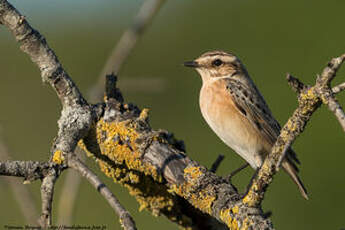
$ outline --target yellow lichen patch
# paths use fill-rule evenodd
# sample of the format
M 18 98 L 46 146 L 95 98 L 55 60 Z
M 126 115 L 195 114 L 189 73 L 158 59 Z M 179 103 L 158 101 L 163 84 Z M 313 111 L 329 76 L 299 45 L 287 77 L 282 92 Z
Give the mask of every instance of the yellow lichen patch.
M 212 206 L 213 202 L 216 198 L 216 197 L 209 194 L 208 193 L 207 189 L 201 191 L 197 194 L 192 193 L 190 197 L 190 201 L 193 205 L 193 206 L 198 208 L 204 212 L 211 214 L 212 212 Z
M 232 213 L 237 214 L 239 211 L 239 207 L 237 205 L 232 208 Z
M 129 178 L 132 184 L 140 183 L 139 182 L 139 176 L 136 174 L 132 172 L 129 172 Z
M 104 174 L 128 189 L 129 193 L 136 198 L 140 206 L 140 210 L 147 208 L 154 215 L 158 215 L 163 214 L 172 221 L 176 222 L 181 226 L 187 228 L 193 224 L 190 218 L 181 210 L 180 203 L 176 195 L 174 194 L 173 189 L 168 190 L 165 184 L 161 183 L 164 179 L 157 170 L 155 166 L 142 160 L 142 148 L 137 140 L 143 138 L 138 130 L 139 126 L 138 120 L 131 120 L 120 122 L 107 122 L 100 119 L 78 146 L 90 152 Z M 145 120 L 145 110 L 141 117 Z M 183 189 L 176 186 L 176 190 L 181 190 Z
M 52 161 L 57 164 L 59 164 L 59 165 L 63 163 L 65 159 L 63 155 L 63 152 L 60 150 L 58 150 L 54 152 Z
M 247 230 L 249 227 L 250 225 L 251 227 L 252 223 L 247 216 L 243 221 L 242 225 L 240 229 L 241 230 Z
M 121 164 L 125 161 L 127 168 L 137 170 L 151 176 L 158 181 L 162 181 L 161 175 L 159 176 L 155 167 L 149 164 L 143 163 L 141 159 L 140 160 L 141 155 L 136 142 L 140 135 L 134 127 L 135 125 L 130 122 L 126 121 L 120 122 L 110 122 L 110 123 L 100 120 L 97 125 L 97 140 L 99 144 L 101 151 L 102 155 L 107 155 L 110 159 L 117 163 Z
M 78 143 L 78 147 L 85 151 L 85 152 L 87 156 L 88 157 L 92 157 L 93 155 L 87 148 L 85 144 L 83 139 L 81 139 Z
M 290 132 L 291 132 L 295 131 L 298 127 L 296 122 L 291 121 L 291 119 L 289 119 L 286 125 L 286 126 Z
M 314 88 L 312 87 L 310 88 L 305 92 L 301 92 L 300 97 L 303 100 L 316 100 L 318 98 L 314 91 Z
M 141 111 L 139 118 L 139 119 L 143 120 L 147 120 L 147 119 L 149 115 L 149 109 L 145 108 Z
M 191 167 L 187 167 L 184 169 L 184 173 L 185 177 L 192 178 L 190 179 L 194 180 L 198 178 L 202 175 L 203 175 L 203 172 L 202 172 L 200 167 L 196 167 L 192 166 Z
M 315 91 L 314 87 L 313 87 L 304 92 L 303 91 L 300 95 L 300 103 L 303 103 L 303 106 L 301 112 L 303 114 L 307 114 L 314 111 L 315 109 L 315 107 L 320 100 L 319 96 Z
M 184 169 L 184 176 L 187 180 L 181 185 L 180 186 L 174 185 L 170 187 L 169 192 L 175 193 L 183 197 L 188 198 L 188 199 L 194 207 L 196 207 L 206 213 L 212 214 L 212 207 L 213 203 L 216 199 L 216 196 L 213 194 L 206 188 L 198 192 L 195 192 L 194 183 L 199 177 L 203 175 L 202 168 L 200 167 L 191 166 Z
M 269 168 L 268 163 L 264 162 L 264 163 L 261 168 L 261 173 L 263 174 L 267 174 L 270 170 L 270 166 Z
M 147 209 L 151 211 L 154 216 L 158 216 L 162 210 L 169 211 L 173 208 L 175 204 L 174 200 L 173 195 L 168 193 L 165 186 L 156 184 L 151 177 L 147 177 L 138 175 L 127 168 L 114 168 L 104 161 L 100 160 L 98 162 L 100 167 L 104 174 L 111 178 L 116 182 L 121 184 L 126 187 L 129 191 L 130 195 L 134 196 L 140 205 L 139 210 Z
M 199 196 L 201 200 L 197 203 L 199 203 L 198 207 L 202 210 L 203 210 L 210 214 L 212 213 L 212 205 L 214 200 L 216 200 L 216 197 L 211 195 L 206 194 L 206 192 L 201 192 L 200 191 Z
M 258 197 L 256 193 L 255 193 L 251 188 L 245 197 L 244 197 L 242 201 L 243 203 L 248 205 L 249 207 L 253 207 L 257 205 L 258 201 Z
M 223 222 L 226 223 L 227 226 L 232 230 L 239 230 L 239 226 L 237 225 L 239 225 L 236 219 L 232 218 L 230 214 L 230 209 L 223 209 L 225 210 L 221 210 L 220 217 Z

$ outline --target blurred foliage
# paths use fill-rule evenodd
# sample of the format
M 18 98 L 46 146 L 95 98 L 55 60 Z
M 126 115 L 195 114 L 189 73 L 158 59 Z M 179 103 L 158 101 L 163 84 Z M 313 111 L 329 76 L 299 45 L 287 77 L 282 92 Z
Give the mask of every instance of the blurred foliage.
M 217 174 L 224 175 L 240 166 L 244 162 L 217 138 L 202 119 L 198 106 L 198 93 L 201 83 L 197 73 L 183 67 L 181 63 L 194 58 L 207 50 L 220 49 L 233 52 L 241 58 L 278 120 L 282 123 L 290 116 L 296 106 L 296 97 L 286 83 L 285 75 L 288 71 L 306 83 L 312 84 L 329 59 L 345 52 L 345 39 L 344 20 L 345 0 L 286 1 L 222 0 L 215 1 L 193 0 L 187 1 L 167 1 L 125 65 L 119 78 L 126 100 L 151 109 L 151 123 L 154 128 L 163 128 L 173 132 L 179 138 L 185 140 L 189 156 L 206 166 L 210 166 L 220 152 L 227 156 Z M 343 167 L 345 159 L 344 148 L 344 134 L 333 115 L 324 106 L 313 117 L 306 130 L 293 146 L 301 159 L 301 176 L 310 194 L 310 201 L 303 200 L 295 186 L 285 174 L 279 173 L 267 193 L 263 209 L 273 211 L 272 218 L 276 229 L 339 229 L 345 227 L 344 208 L 345 174 Z M 94 83 L 106 59 L 122 33 L 131 22 L 142 1 L 72 1 L 18 1 L 10 1 L 26 16 L 30 23 L 44 35 L 66 69 L 85 95 Z M 12 153 L 12 159 L 29 160 L 47 160 L 51 143 L 56 134 L 60 107 L 59 101 L 50 87 L 42 84 L 39 72 L 26 55 L 19 50 L 18 45 L 4 27 L 0 27 L 0 99 L 1 109 L 0 122 L 5 139 Z M 88 183 L 83 180 L 74 212 L 75 224 L 106 224 L 109 229 L 120 229 L 117 218 L 106 202 Z M 177 227 L 163 218 L 155 218 L 145 211 L 138 213 L 138 205 L 125 189 L 114 184 L 109 179 L 100 176 L 119 198 L 124 206 L 132 213 L 139 229 L 174 229 Z M 0 224 L 24 224 L 24 220 L 10 191 L 0 178 Z M 248 168 L 233 179 L 243 192 L 254 171 Z M 38 208 L 40 204 L 39 182 L 35 182 L 30 188 L 34 194 Z M 57 182 L 54 206 L 64 197 L 59 196 L 64 176 Z M 345 81 L 345 65 L 334 82 Z M 145 78 L 158 79 L 159 84 L 141 84 Z M 345 107 L 345 92 L 337 97 Z M 89 160 L 88 165 L 101 174 L 93 162 Z

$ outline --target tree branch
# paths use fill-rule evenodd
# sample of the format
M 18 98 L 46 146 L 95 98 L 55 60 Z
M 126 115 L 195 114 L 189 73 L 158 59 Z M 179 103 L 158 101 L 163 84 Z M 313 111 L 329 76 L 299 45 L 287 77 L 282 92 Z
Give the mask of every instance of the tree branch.
M 21 48 L 39 66 L 43 80 L 49 82 L 57 93 L 62 103 L 63 108 L 59 122 L 59 132 L 52 148 L 52 162 L 47 163 L 27 162 L 10 162 L 0 163 L 0 175 L 22 176 L 29 180 L 43 178 L 42 189 L 42 227 L 51 225 L 51 208 L 53 196 L 54 184 L 65 164 L 69 162 L 70 166 L 80 170 L 102 194 L 112 201 L 115 208 L 121 213 L 125 213 L 118 204 L 109 190 L 101 189 L 101 182 L 78 161 L 74 161 L 72 153 L 81 138 L 80 146 L 94 157 L 105 174 L 129 189 L 141 205 L 141 209 L 146 208 L 156 215 L 162 214 L 182 227 L 197 229 L 273 229 L 272 223 L 263 212 L 260 205 L 267 187 L 278 169 L 279 160 L 288 147 L 304 129 L 314 111 L 323 103 L 337 104 L 329 85 L 345 56 L 331 60 L 314 87 L 305 87 L 296 80 L 291 80 L 299 96 L 299 106 L 283 128 L 278 139 L 253 182 L 248 193 L 243 199 L 232 185 L 189 158 L 185 153 L 183 142 L 176 140 L 169 132 L 152 130 L 148 122 L 148 109 L 141 110 L 134 105 L 123 103 L 119 96 L 120 92 L 112 94 L 111 90 L 117 90 L 115 86 L 108 88 L 105 104 L 90 105 L 86 102 L 73 82 L 64 70 L 42 36 L 29 25 L 24 18 L 5 0 L 0 0 L 0 23 L 6 25 L 21 44 Z M 338 118 L 343 114 L 341 107 L 336 107 L 335 111 Z M 44 168 L 44 164 L 48 164 L 48 169 Z M 38 168 L 38 172 L 31 169 Z
M 58 225 L 72 225 L 73 221 L 72 222 L 74 215 L 74 208 L 76 201 L 76 199 L 81 191 L 80 190 L 81 178 L 80 174 L 73 170 L 67 170 L 66 173 L 65 177 L 61 191 L 59 201 L 58 203 L 57 220 Z M 79 148 L 76 148 L 74 154 L 78 156 L 83 160 L 85 159 L 84 151 Z
M 109 98 L 106 103 L 104 114 L 80 145 L 84 149 L 94 156 L 102 171 L 114 180 L 129 189 L 130 194 L 134 195 L 142 208 L 146 208 L 156 215 L 163 214 L 172 221 L 185 228 L 202 229 L 224 229 L 245 226 L 262 226 L 258 229 L 273 229 L 271 222 L 267 219 L 260 208 L 249 208 L 243 204 L 236 189 L 224 179 L 216 175 L 186 156 L 184 149 L 183 142 L 177 140 L 169 133 L 165 131 L 154 131 L 149 127 L 147 109 L 140 110 L 134 105 L 122 103 L 113 98 Z
M 41 191 L 42 209 L 42 213 L 39 221 L 43 229 L 45 229 L 52 225 L 52 213 L 51 215 L 52 210 L 52 206 L 54 191 L 54 186 L 56 181 L 58 177 L 58 172 L 53 169 L 49 170 L 49 174 L 45 177 L 44 178 L 41 185 Z
M 16 179 L 7 177 L 9 178 L 5 178 L 5 179 L 9 185 L 14 194 L 14 196 L 18 204 L 27 223 L 32 225 L 37 224 L 38 211 L 33 199 L 32 195 L 27 186 L 24 185 L 17 180 Z M 10 159 L 10 154 L 7 147 L 3 142 L 4 141 L 0 139 L 0 160 Z
M 117 199 L 101 180 L 89 169 L 75 156 L 71 156 L 68 160 L 68 166 L 76 170 L 77 171 L 90 182 L 90 184 L 94 186 L 97 190 L 107 201 L 114 210 L 117 215 L 119 216 L 121 225 L 122 225 L 125 230 L 136 230 L 136 227 L 134 222 L 131 216 L 128 211 L 124 209 L 124 208 Z
M 26 181 L 30 182 L 39 179 L 43 179 L 48 173 L 50 166 L 51 168 L 50 163 L 46 162 L 30 161 L 6 161 L 4 162 L 0 162 L 0 175 L 8 176 L 23 177 L 24 177 Z
M 271 152 L 266 158 L 257 175 L 254 179 L 247 195 L 244 197 L 243 202 L 247 204 L 251 207 L 259 206 L 263 200 L 265 192 L 268 186 L 272 181 L 274 174 L 279 170 L 280 163 L 284 156 L 284 152 L 288 149 L 303 130 L 314 112 L 320 107 L 321 103 L 329 104 L 334 98 L 331 92 L 330 83 L 335 76 L 337 71 L 340 67 L 341 63 L 344 61 L 345 55 L 340 56 L 342 57 L 334 58 L 323 71 L 322 76 L 317 78 L 315 86 L 311 87 L 307 87 L 297 79 L 292 77 L 291 75 L 288 75 L 288 81 L 289 83 L 295 91 L 299 92 L 299 105 L 282 129 L 280 134 L 275 144 L 272 148 Z
M 345 59 L 345 53 L 341 56 L 336 58 L 333 58 L 328 64 L 328 65 L 323 71 L 320 77 L 317 78 L 316 86 L 317 86 L 318 93 L 319 93 L 323 103 L 328 106 L 329 110 L 332 111 L 338 120 L 345 133 L 345 114 L 342 108 L 335 97 L 330 85 L 331 82 L 335 76 L 337 71 L 338 70 Z
M 332 92 L 335 94 L 336 94 L 344 90 L 345 90 L 345 82 L 343 83 L 342 83 L 332 88 Z
M 44 37 L 37 31 L 31 27 L 23 16 L 9 3 L 5 0 L 0 0 L 0 22 L 8 28 L 16 39 L 21 45 L 20 47 L 22 51 L 29 55 L 31 59 L 39 68 L 41 72 L 42 80 L 49 83 L 55 90 L 63 105 L 85 104 L 85 101 L 74 83 L 62 67 L 53 51 L 48 45 Z

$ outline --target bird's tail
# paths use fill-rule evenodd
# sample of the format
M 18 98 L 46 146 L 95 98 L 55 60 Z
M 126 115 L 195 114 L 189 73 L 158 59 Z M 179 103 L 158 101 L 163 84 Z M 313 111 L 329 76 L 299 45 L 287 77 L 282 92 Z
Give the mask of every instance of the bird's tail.
M 305 187 L 302 182 L 298 176 L 297 171 L 293 165 L 293 163 L 288 160 L 284 160 L 282 163 L 282 166 L 283 168 L 289 175 L 296 184 L 297 185 L 302 196 L 307 200 L 309 199 L 308 196 L 307 191 Z

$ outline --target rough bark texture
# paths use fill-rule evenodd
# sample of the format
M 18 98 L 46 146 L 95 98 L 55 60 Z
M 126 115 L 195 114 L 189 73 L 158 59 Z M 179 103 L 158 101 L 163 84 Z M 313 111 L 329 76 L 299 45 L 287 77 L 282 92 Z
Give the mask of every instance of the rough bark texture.
M 183 143 L 175 139 L 172 134 L 162 130 L 158 131 L 152 130 L 148 122 L 148 109 L 139 110 L 135 105 L 121 103 L 123 97 L 119 97 L 119 101 L 115 98 L 107 98 L 103 117 L 96 123 L 90 133 L 79 145 L 88 151 L 91 156 L 97 161 L 102 171 L 116 182 L 121 184 L 128 188 L 130 193 L 136 197 L 142 208 L 148 208 L 154 215 L 163 214 L 173 221 L 186 228 L 199 229 L 226 229 L 222 222 L 230 228 L 257 229 L 273 229 L 270 220 L 266 219 L 260 207 L 249 208 L 243 203 L 237 191 L 232 185 L 189 158 L 185 153 Z
M 115 86 L 116 78 L 108 75 L 105 102 L 91 106 L 83 97 L 75 84 L 65 71 L 43 37 L 27 23 L 26 19 L 12 6 L 5 0 L 0 0 L 0 23 L 8 27 L 16 39 L 21 45 L 21 49 L 30 56 L 40 69 L 43 80 L 49 83 L 55 90 L 61 101 L 63 107 L 59 121 L 59 131 L 51 150 L 52 156 L 48 162 L 35 162 L 11 161 L 0 163 L 0 175 L 24 177 L 28 180 L 42 179 L 42 208 L 41 225 L 45 228 L 52 224 L 51 215 L 54 185 L 61 172 L 68 167 L 76 169 L 89 180 L 102 194 L 120 217 L 125 229 L 135 229 L 134 221 L 122 217 L 131 217 L 119 204 L 110 190 L 100 188 L 104 185 L 90 170 L 74 158 L 73 152 L 77 144 L 87 152 L 89 156 L 95 159 L 103 173 L 128 189 L 130 194 L 136 197 L 141 209 L 146 208 L 155 215 L 164 215 L 179 226 L 189 229 L 273 229 L 272 223 L 262 211 L 261 206 L 267 186 L 271 183 L 273 176 L 277 171 L 286 150 L 303 130 L 313 113 L 324 102 L 335 115 L 344 128 L 344 112 L 334 97 L 335 91 L 344 90 L 343 84 L 331 90 L 330 83 L 344 59 L 345 55 L 332 60 L 312 87 L 307 86 L 290 76 L 289 81 L 299 96 L 299 106 L 283 128 L 279 137 L 272 150 L 264 162 L 245 197 L 241 197 L 234 186 L 188 157 L 185 152 L 183 142 L 175 139 L 171 133 L 163 130 L 152 130 L 148 121 L 148 109 L 141 110 L 134 105 L 125 103 L 121 94 Z

